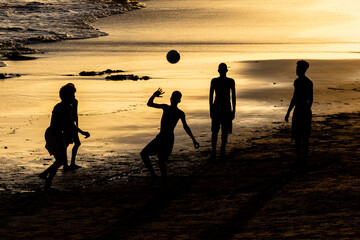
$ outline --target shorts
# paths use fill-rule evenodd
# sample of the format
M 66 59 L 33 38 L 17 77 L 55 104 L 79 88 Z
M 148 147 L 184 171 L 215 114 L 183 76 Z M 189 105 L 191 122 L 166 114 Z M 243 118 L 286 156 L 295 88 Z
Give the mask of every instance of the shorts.
M 155 139 L 154 139 L 142 150 L 151 156 L 158 155 L 159 158 L 166 159 L 170 156 L 173 148 L 174 142 L 174 134 L 158 134 Z
M 295 108 L 292 119 L 292 138 L 309 138 L 311 135 L 311 129 L 312 113 L 310 109 L 297 109 Z
M 50 127 L 46 129 L 45 136 L 46 143 L 45 147 L 48 151 L 50 155 L 55 155 L 57 154 L 66 152 L 66 149 L 68 145 L 65 140 L 63 135 L 62 132 L 56 129 Z
M 223 132 L 232 133 L 232 118 L 233 120 L 232 113 L 230 112 L 225 112 L 227 113 L 220 114 L 216 114 L 216 115 L 212 117 L 211 130 L 213 132 L 219 132 L 221 126 L 221 131 Z

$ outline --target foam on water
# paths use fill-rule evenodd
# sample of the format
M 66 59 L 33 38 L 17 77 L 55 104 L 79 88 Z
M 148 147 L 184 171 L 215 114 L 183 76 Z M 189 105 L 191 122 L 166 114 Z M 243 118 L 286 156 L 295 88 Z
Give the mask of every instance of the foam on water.
M 49 41 L 54 41 L 66 39 L 91 38 L 105 35 L 107 34 L 92 27 L 90 23 L 99 17 L 103 17 L 124 12 L 132 9 L 141 7 L 141 5 L 136 3 L 131 3 L 127 5 L 115 4 L 106 4 L 105 1 L 99 0 L 40 0 L 36 1 L 26 0 L 0 0 L 0 43 L 9 42 L 25 43 Z

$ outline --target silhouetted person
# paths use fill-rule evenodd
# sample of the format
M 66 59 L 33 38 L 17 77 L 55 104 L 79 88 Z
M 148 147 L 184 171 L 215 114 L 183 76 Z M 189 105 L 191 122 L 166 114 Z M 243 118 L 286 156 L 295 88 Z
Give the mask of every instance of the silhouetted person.
M 72 103 L 75 97 L 74 90 L 70 85 L 66 85 L 61 88 L 59 94 L 62 101 L 56 105 L 53 110 L 50 125 L 45 132 L 46 148 L 49 151 L 50 155 L 54 155 L 55 159 L 54 163 L 39 175 L 40 178 L 45 180 L 45 190 L 49 190 L 51 187 L 52 181 L 59 167 L 63 165 L 67 165 L 67 148 L 69 144 L 73 141 L 72 137 L 74 132 L 79 132 L 87 137 L 91 136 L 88 132 L 84 132 L 75 125 L 72 116 Z
M 298 77 L 294 82 L 294 91 L 292 99 L 286 115 L 285 117 L 285 121 L 288 122 L 289 117 L 291 110 L 295 107 L 293 114 L 292 121 L 292 136 L 295 140 L 297 159 L 295 166 L 298 171 L 302 171 L 306 169 L 307 165 L 307 158 L 309 147 L 309 139 L 311 132 L 311 127 L 312 113 L 311 108 L 313 101 L 313 83 L 305 74 L 309 66 L 308 62 L 302 60 L 297 62 L 296 73 Z
M 212 79 L 211 83 L 209 99 L 210 107 L 210 114 L 212 121 L 211 129 L 212 131 L 212 145 L 213 157 L 216 158 L 216 150 L 218 134 L 221 126 L 221 145 L 220 158 L 223 158 L 225 155 L 225 150 L 227 142 L 228 134 L 232 132 L 232 121 L 235 117 L 236 101 L 235 84 L 234 80 L 226 76 L 228 70 L 226 63 L 220 63 L 218 69 L 220 76 L 217 78 Z M 230 92 L 231 94 L 231 102 L 230 99 Z M 215 101 L 214 98 L 214 92 L 215 94 Z
M 163 114 L 161 119 L 161 123 L 160 132 L 141 152 L 141 157 L 145 165 L 149 170 L 152 177 L 157 177 L 152 166 L 149 156 L 158 155 L 160 171 L 163 179 L 166 180 L 167 174 L 166 163 L 172 151 L 173 146 L 174 142 L 174 130 L 176 126 L 179 119 L 182 121 L 184 129 L 189 136 L 192 140 L 195 148 L 199 148 L 199 143 L 195 139 L 186 121 L 185 117 L 185 113 L 176 106 L 180 103 L 182 95 L 179 91 L 174 91 L 172 94 L 170 101 L 171 101 L 171 105 L 163 104 L 157 104 L 153 102 L 155 97 L 163 97 L 160 95 L 165 94 L 160 87 L 149 99 L 147 105 L 150 107 L 159 108 L 163 110 Z
M 80 168 L 82 167 L 78 165 L 75 162 L 77 153 L 79 148 L 81 144 L 78 133 L 76 130 L 72 135 L 74 145 L 72 149 L 72 153 L 70 166 L 67 168 L 65 166 L 65 169 L 72 170 L 74 170 Z M 72 108 L 72 119 L 74 123 L 77 127 L 79 127 L 78 118 L 78 101 L 74 96 L 72 103 L 71 102 Z M 74 93 L 75 95 L 76 90 L 75 85 L 71 83 L 68 83 L 67 85 L 73 88 Z

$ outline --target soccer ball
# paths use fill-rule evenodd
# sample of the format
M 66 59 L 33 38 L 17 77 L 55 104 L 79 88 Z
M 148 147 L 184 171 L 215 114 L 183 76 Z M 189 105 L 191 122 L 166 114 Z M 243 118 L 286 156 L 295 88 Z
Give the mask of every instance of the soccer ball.
M 167 54 L 166 59 L 167 57 L 168 62 L 172 63 L 170 64 L 174 64 L 176 63 L 180 60 L 180 56 L 179 52 L 178 52 L 175 50 L 170 50 Z

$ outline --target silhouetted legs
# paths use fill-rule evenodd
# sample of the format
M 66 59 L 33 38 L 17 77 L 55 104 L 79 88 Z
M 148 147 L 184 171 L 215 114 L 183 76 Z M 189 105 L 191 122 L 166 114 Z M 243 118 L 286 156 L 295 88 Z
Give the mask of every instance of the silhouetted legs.
M 305 170 L 307 167 L 307 159 L 309 148 L 309 138 L 305 138 L 296 138 L 295 141 L 295 145 L 297 157 L 296 162 L 296 169 L 300 171 Z
M 149 156 L 150 154 L 148 153 L 150 153 L 148 148 L 146 146 L 141 152 L 140 154 L 143 161 L 145 165 L 148 169 L 152 178 L 156 177 L 156 175 L 151 163 Z
M 160 168 L 161 175 L 163 180 L 167 180 L 167 170 L 166 163 L 168 159 L 169 158 L 167 158 L 160 156 L 159 155 L 159 159 L 158 163 Z
M 227 141 L 228 135 L 228 131 L 224 129 L 222 129 L 222 140 L 221 145 L 220 158 L 221 158 L 225 157 L 225 152 Z
M 214 132 L 213 130 L 212 135 L 212 153 L 215 158 L 216 155 L 216 150 L 217 144 L 218 132 Z
M 59 153 L 54 155 L 55 159 L 55 162 L 49 167 L 46 170 L 39 174 L 39 177 L 44 180 L 45 180 L 45 190 L 50 190 L 53 178 L 54 178 L 59 168 L 60 167 L 65 164 L 66 158 L 66 154 L 62 153 Z
M 81 142 L 80 142 L 78 134 L 76 134 L 76 136 L 74 138 L 74 145 L 72 149 L 72 156 L 71 160 L 70 169 L 77 169 L 82 167 L 80 166 L 75 164 L 75 161 L 78 150 L 81 145 Z
M 151 161 L 149 157 L 151 154 L 152 156 L 150 147 L 146 146 L 141 152 L 140 154 L 143 161 L 145 165 L 148 169 L 150 173 L 151 177 L 155 178 L 156 176 L 155 172 L 152 166 L 152 165 Z M 163 180 L 166 180 L 167 178 L 167 170 L 166 163 L 168 159 L 168 157 L 161 156 L 161 154 L 158 154 L 159 159 L 158 162 L 161 174 Z
M 222 124 L 221 131 L 221 143 L 220 154 L 220 158 L 226 157 L 225 156 L 225 151 L 227 143 L 228 133 L 228 129 L 226 129 Z M 219 130 L 220 130 L 220 126 L 218 127 L 213 127 L 212 130 L 212 151 L 213 157 L 216 157 L 217 142 Z

